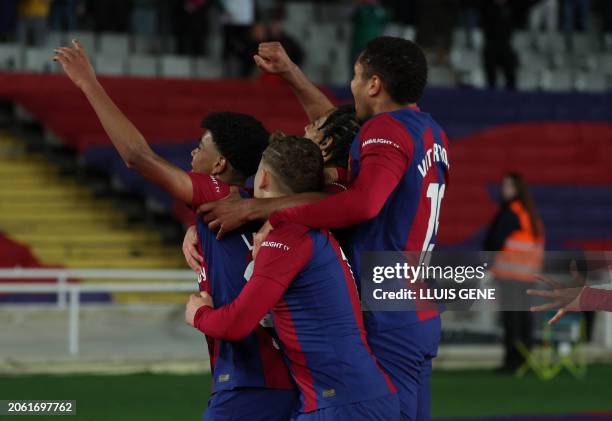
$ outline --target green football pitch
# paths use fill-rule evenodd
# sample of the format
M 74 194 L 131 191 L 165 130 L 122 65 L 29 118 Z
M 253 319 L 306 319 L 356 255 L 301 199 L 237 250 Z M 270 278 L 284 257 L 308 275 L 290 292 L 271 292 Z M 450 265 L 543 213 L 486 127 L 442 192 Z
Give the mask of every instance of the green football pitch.
M 210 377 L 206 375 L 173 375 L 137 374 L 113 376 L 74 375 L 66 376 L 30 376 L 0 377 L 0 400 L 15 399 L 64 399 L 77 401 L 77 416 L 68 418 L 91 421 L 104 420 L 122 421 L 145 420 L 199 420 L 206 404 L 210 389 Z M 534 414 L 565 414 L 585 412 L 612 412 L 612 365 L 596 365 L 589 367 L 586 378 L 579 380 L 564 372 L 553 380 L 544 382 L 531 375 L 521 379 L 499 375 L 489 371 L 434 371 L 431 387 L 433 416 L 437 418 L 451 417 Z M 40 419 L 39 417 L 10 418 L 19 420 Z M 48 420 L 65 418 L 47 416 L 43 419 Z

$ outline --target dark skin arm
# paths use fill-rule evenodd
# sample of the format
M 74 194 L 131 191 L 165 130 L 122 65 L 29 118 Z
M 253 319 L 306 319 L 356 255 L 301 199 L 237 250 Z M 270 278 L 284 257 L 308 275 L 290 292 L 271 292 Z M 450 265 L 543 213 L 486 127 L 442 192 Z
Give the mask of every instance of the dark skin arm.
M 55 50 L 54 61 L 59 62 L 68 76 L 76 86 L 82 90 L 95 112 L 107 134 L 128 168 L 133 169 L 147 179 L 159 186 L 177 199 L 188 204 L 192 204 L 193 190 L 191 179 L 186 172 L 163 159 L 152 150 L 143 136 L 114 103 L 97 79 L 84 47 L 77 41 L 73 41 L 73 47 L 59 48 Z
M 315 202 L 324 199 L 330 195 L 326 193 L 316 192 L 312 192 L 278 198 L 264 199 L 241 199 L 239 195 L 231 195 L 222 200 L 201 205 L 198 209 L 198 213 L 201 214 L 211 230 L 218 231 L 217 238 L 221 238 L 227 233 L 233 231 L 248 222 L 268 219 L 271 214 L 278 210 L 302 205 Z

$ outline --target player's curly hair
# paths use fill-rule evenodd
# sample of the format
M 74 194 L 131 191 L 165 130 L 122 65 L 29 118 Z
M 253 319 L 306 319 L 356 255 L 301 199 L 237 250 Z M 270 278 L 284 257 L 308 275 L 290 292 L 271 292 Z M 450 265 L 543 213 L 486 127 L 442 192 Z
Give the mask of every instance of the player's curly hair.
M 354 105 L 341 105 L 329 115 L 324 123 L 319 128 L 322 133 L 323 139 L 331 138 L 331 142 L 322 151 L 324 156 L 331 156 L 325 164 L 327 167 L 337 167 L 348 168 L 349 153 L 352 143 L 360 128 L 360 125 L 356 117 Z
M 416 103 L 420 100 L 427 83 L 428 71 L 427 61 L 424 53 L 420 47 L 410 40 L 393 37 L 386 36 L 376 38 L 368 43 L 357 61 L 363 66 L 364 76 L 367 80 L 375 74 L 380 77 L 386 90 L 394 101 L 400 104 Z
M 249 115 L 231 112 L 217 112 L 208 114 L 202 121 L 201 127 L 211 131 L 212 139 L 219 151 L 230 163 L 234 169 L 246 178 L 255 174 L 264 151 L 268 145 L 269 133 L 260 121 Z
M 286 135 L 280 132 L 276 132 L 270 138 L 269 145 L 263 154 L 262 160 L 268 165 L 273 173 L 277 176 L 280 183 L 288 189 L 287 193 L 299 193 L 319 191 L 322 189 L 324 180 L 323 173 L 324 165 L 321 151 L 317 145 L 310 140 L 300 137 Z

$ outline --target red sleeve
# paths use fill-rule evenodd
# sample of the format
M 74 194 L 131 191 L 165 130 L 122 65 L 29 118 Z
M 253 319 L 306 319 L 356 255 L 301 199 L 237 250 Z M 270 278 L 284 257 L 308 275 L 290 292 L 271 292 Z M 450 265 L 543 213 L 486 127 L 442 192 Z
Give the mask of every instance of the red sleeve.
M 364 222 L 377 216 L 390 195 L 394 190 L 405 173 L 412 157 L 412 141 L 408 138 L 409 134 L 400 124 L 390 116 L 385 114 L 366 124 L 361 132 L 360 169 L 359 174 L 347 191 L 329 197 L 318 202 L 275 212 L 270 218 L 270 222 L 274 226 L 282 221 L 289 221 L 302 225 L 318 228 L 341 228 Z
M 287 223 L 273 230 L 263 243 L 255 261 L 254 271 L 251 278 L 239 295 L 232 303 L 216 309 L 204 306 L 197 310 L 194 320 L 194 326 L 199 330 L 209 336 L 230 341 L 240 340 L 252 332 L 259 322 L 278 302 L 295 277 L 308 262 L 312 254 L 312 244 L 307 233 L 307 228 Z
M 194 208 L 203 204 L 221 199 L 227 196 L 230 192 L 230 185 L 223 182 L 210 175 L 198 173 L 190 172 L 188 174 L 191 179 L 193 188 L 193 194 L 192 205 Z
M 589 288 L 591 287 L 585 287 L 582 292 L 580 298 L 580 307 L 582 311 L 605 311 L 612 312 L 612 291 L 608 290 Z

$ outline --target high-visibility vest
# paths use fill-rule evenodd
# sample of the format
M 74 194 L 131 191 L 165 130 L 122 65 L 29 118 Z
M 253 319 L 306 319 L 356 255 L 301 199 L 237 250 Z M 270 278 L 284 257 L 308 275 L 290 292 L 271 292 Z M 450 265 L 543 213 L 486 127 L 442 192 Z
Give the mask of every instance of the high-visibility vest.
M 520 229 L 513 231 L 507 238 L 501 251 L 497 253 L 494 262 L 492 272 L 496 278 L 529 282 L 535 282 L 534 275 L 540 273 L 543 267 L 544 257 L 544 236 L 540 221 L 536 222 L 540 225 L 540 234 L 536 236 L 534 232 L 528 212 L 519 201 L 513 201 L 509 206 L 511 211 L 519 218 Z

